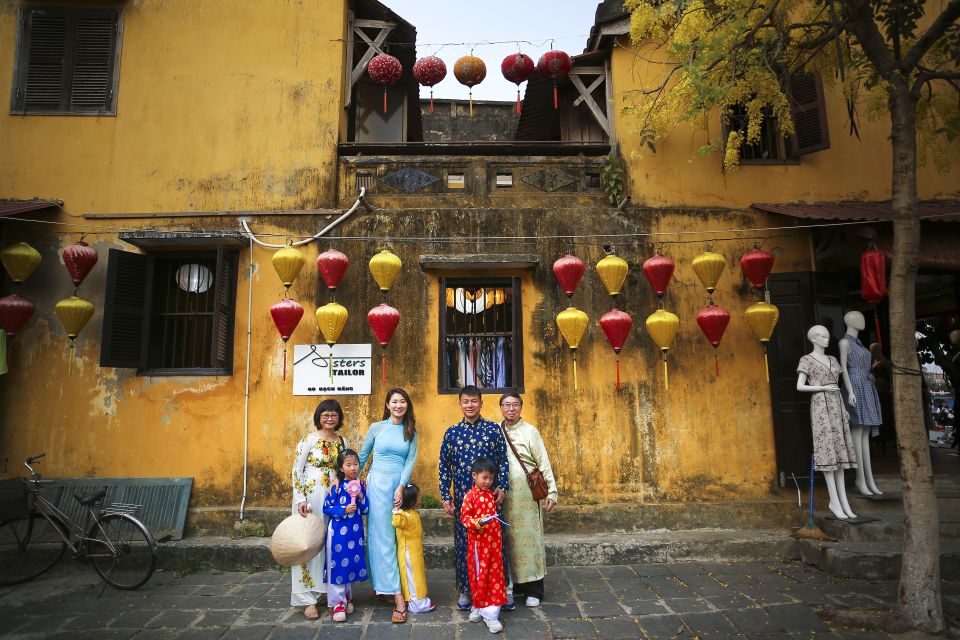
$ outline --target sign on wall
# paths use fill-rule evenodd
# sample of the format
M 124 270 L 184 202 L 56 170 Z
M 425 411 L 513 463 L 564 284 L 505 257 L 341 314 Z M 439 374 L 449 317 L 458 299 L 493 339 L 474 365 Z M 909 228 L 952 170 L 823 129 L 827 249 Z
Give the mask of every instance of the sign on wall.
M 337 344 L 332 347 L 332 360 L 330 346 L 323 344 L 294 345 L 293 386 L 293 395 L 305 396 L 316 395 L 367 395 L 371 393 L 372 348 L 370 344 Z

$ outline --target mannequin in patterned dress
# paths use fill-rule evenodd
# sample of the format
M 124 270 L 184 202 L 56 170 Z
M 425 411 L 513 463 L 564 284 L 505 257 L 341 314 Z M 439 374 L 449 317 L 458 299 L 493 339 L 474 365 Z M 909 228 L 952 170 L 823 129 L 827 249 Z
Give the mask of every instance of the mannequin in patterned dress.
M 872 357 L 869 351 L 859 340 L 858 335 L 865 327 L 865 319 L 862 313 L 854 310 L 844 315 L 844 321 L 847 329 L 846 334 L 838 343 L 841 366 L 850 418 L 850 426 L 859 465 L 857 469 L 855 485 L 863 495 L 883 495 L 876 485 L 872 474 L 869 438 L 872 430 L 876 429 L 878 434 L 882 419 L 879 397 L 871 370 Z
M 829 331 L 821 325 L 815 325 L 808 330 L 807 338 L 813 345 L 812 353 L 802 356 L 798 364 L 797 391 L 811 393 L 811 424 L 813 436 L 815 469 L 823 472 L 830 498 L 829 509 L 837 519 L 843 520 L 856 517 L 847 500 L 844 482 L 844 469 L 857 467 L 857 460 L 848 422 L 848 415 L 843 403 L 838 382 L 842 372 L 838 361 L 824 352 L 830 341 Z

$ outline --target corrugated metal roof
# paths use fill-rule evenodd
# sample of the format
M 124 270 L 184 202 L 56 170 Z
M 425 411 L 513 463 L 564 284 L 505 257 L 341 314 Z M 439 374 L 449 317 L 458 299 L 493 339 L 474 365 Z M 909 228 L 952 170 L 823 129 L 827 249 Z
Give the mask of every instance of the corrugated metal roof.
M 893 210 L 890 202 L 857 203 L 849 202 L 827 202 L 825 203 L 801 204 L 755 203 L 751 205 L 755 209 L 801 219 L 843 221 L 852 220 L 893 220 Z M 919 204 L 919 216 L 925 220 L 947 222 L 960 222 L 960 202 L 928 202 Z
M 63 202 L 59 200 L 47 200 L 34 199 L 30 200 L 0 200 L 0 217 L 5 216 L 15 216 L 23 213 L 57 207 L 58 208 L 62 206 Z

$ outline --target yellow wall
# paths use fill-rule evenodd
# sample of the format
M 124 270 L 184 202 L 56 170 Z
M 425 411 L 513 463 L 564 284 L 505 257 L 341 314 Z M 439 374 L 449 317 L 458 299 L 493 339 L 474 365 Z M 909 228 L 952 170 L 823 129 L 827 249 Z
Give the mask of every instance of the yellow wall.
M 698 155 L 698 149 L 722 134 L 718 114 L 711 119 L 708 132 L 683 123 L 657 143 L 656 154 L 640 148 L 637 122 L 622 114 L 618 116 L 617 131 L 624 158 L 628 161 L 631 193 L 635 203 L 650 206 L 718 206 L 738 208 L 761 202 L 871 201 L 890 200 L 892 156 L 889 139 L 890 119 L 868 120 L 862 110 L 858 121 L 860 140 L 849 134 L 849 120 L 840 86 L 824 77 L 830 148 L 800 157 L 799 165 L 760 165 L 742 164 L 737 172 L 723 175 L 721 154 Z M 658 85 L 664 68 L 663 64 L 649 63 L 637 55 L 637 49 L 625 43 L 612 49 L 612 81 L 613 107 L 619 113 L 620 108 L 631 103 L 631 92 Z M 956 167 L 948 174 L 938 173 L 931 164 L 918 169 L 918 188 L 921 199 L 952 199 L 959 193 Z M 644 56 L 656 60 L 659 52 L 647 50 Z

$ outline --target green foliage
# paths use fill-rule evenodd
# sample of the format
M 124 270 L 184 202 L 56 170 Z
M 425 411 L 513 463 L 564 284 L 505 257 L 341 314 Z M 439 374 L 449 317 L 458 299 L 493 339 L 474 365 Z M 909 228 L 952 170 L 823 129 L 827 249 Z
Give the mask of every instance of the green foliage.
M 234 524 L 234 528 L 230 532 L 228 537 L 232 540 L 254 537 L 268 537 L 269 535 L 267 528 L 263 523 L 251 523 L 247 521 L 244 521 Z
M 188 553 L 181 555 L 177 558 L 176 566 L 173 572 L 174 577 L 181 578 L 195 573 L 199 570 L 206 564 L 197 554 L 188 552 Z
M 623 160 L 619 157 L 612 154 L 604 155 L 600 175 L 600 181 L 609 202 L 611 206 L 618 206 L 623 200 L 625 192 L 625 183 L 626 169 Z M 655 151 L 651 136 L 646 142 L 651 149 Z
M 423 493 L 421 495 L 421 508 L 429 509 L 442 508 L 442 503 L 439 499 L 432 495 Z

